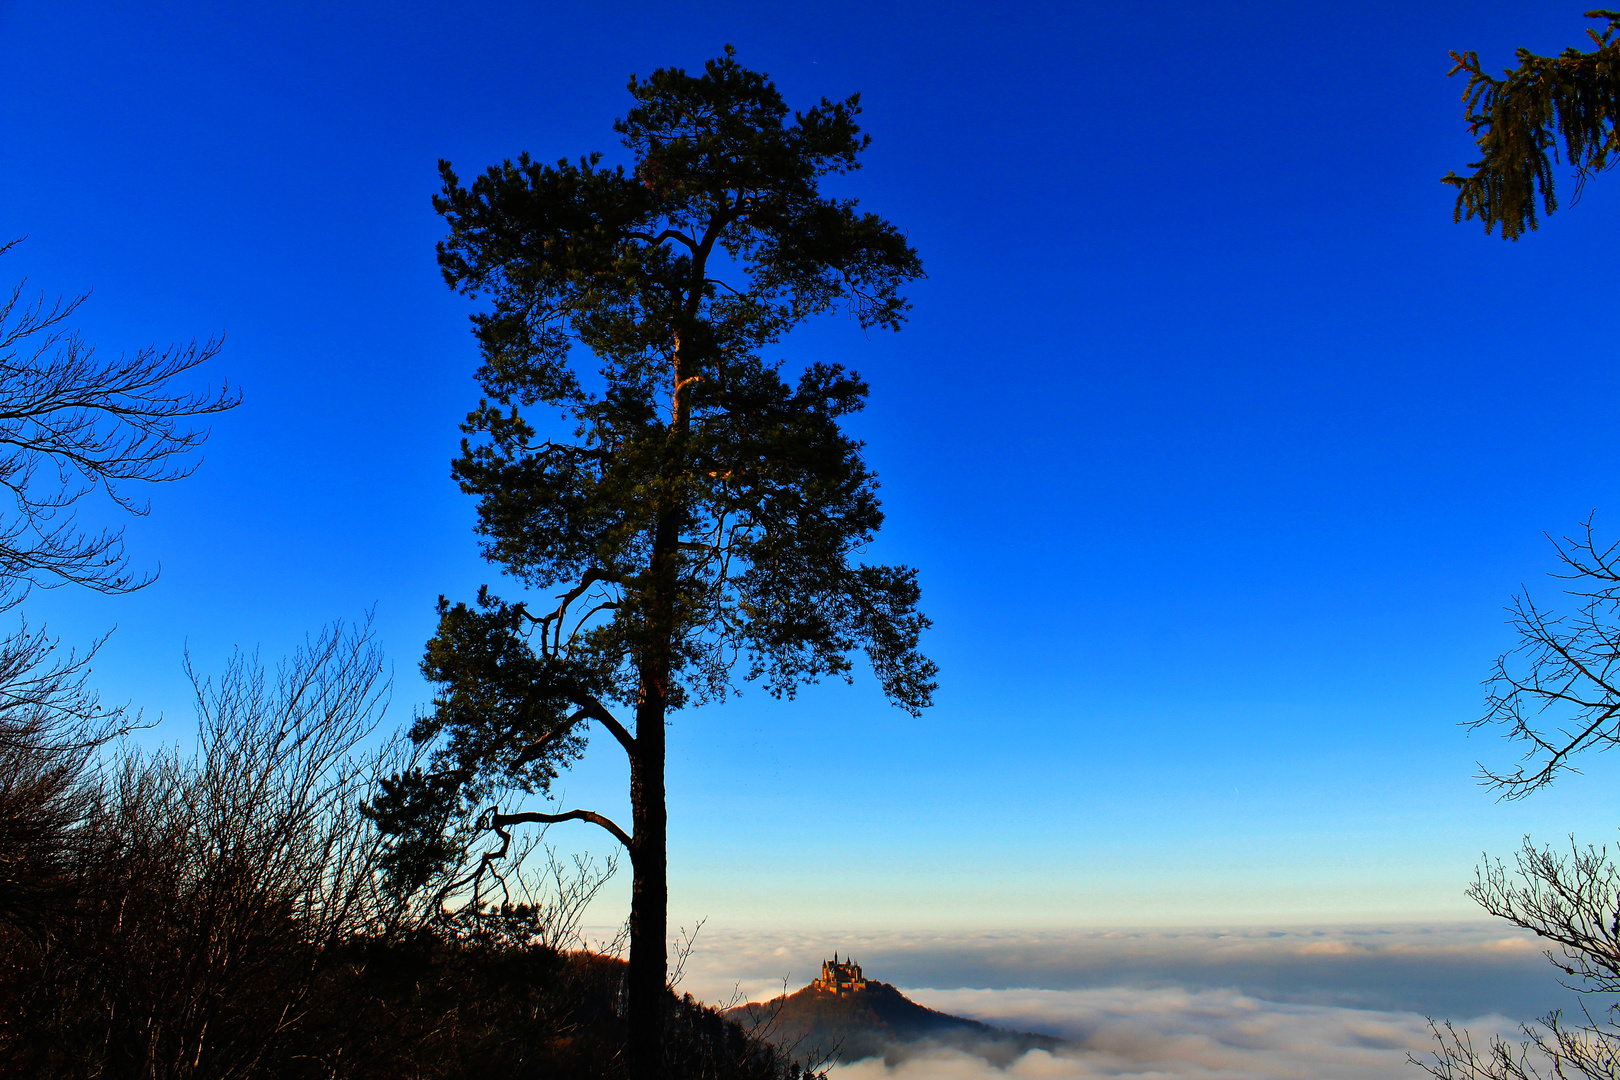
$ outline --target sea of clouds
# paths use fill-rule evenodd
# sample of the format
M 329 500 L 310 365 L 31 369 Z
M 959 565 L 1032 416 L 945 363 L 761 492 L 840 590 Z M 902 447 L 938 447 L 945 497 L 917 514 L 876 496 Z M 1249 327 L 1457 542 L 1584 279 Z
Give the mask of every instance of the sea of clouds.
M 978 1080 L 1032 1077 L 1220 1080 L 1302 1078 L 1341 1080 L 1423 1075 L 1407 1056 L 1425 1057 L 1433 1046 L 1427 1018 L 1456 1021 L 1482 1040 L 1558 1008 L 1579 1007 L 1574 994 L 1561 987 L 1535 939 L 1496 923 L 1432 926 L 965 933 L 790 933 L 703 929 L 685 960 L 680 989 L 711 1003 L 764 999 L 807 983 L 835 950 L 862 963 L 866 976 L 894 984 L 921 1005 L 1000 1026 L 1062 1037 L 1070 1045 L 1055 1053 L 1035 1050 L 1009 1061 L 990 1045 L 980 1054 L 920 1044 L 835 1069 L 837 1080 Z

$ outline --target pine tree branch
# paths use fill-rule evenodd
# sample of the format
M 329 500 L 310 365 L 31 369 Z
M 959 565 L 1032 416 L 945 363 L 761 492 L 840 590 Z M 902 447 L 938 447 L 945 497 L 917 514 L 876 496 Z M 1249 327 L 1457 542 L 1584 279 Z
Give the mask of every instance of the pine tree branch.
M 593 811 L 576 809 L 560 814 L 549 814 L 538 812 L 524 812 L 513 814 L 501 814 L 492 812 L 489 819 L 491 827 L 499 831 L 511 825 L 530 823 L 553 824 L 573 820 L 580 820 L 597 824 L 612 834 L 634 856 L 636 849 L 634 841 L 615 823 L 606 817 Z

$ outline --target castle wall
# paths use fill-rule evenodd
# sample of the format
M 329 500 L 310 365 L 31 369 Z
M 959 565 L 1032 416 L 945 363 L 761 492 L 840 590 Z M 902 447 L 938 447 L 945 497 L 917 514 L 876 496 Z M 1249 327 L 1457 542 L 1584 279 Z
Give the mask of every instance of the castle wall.
M 841 996 L 861 992 L 867 988 L 867 981 L 863 978 L 860 966 L 850 961 L 824 960 L 821 976 L 811 984 L 815 989 Z

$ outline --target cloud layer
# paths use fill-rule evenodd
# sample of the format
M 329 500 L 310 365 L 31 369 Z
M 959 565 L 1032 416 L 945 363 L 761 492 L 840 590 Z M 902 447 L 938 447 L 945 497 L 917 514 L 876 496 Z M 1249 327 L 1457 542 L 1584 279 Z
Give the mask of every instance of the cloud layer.
M 924 1047 L 839 1068 L 834 1074 L 842 1080 L 921 1078 L 1057 1077 L 1216 1078 L 1359 1080 L 1420 1073 L 1406 1061 L 1409 1053 L 1424 1057 L 1432 1046 L 1425 1020 L 1416 1014 L 1270 1002 L 1231 990 L 1117 989 L 1073 991 L 1007 990 L 922 991 L 917 994 L 922 1004 L 1008 1027 L 1044 1030 L 1072 1040 L 1072 1047 L 1054 1054 L 1034 1050 L 1003 1069 L 969 1053 Z M 1495 1017 L 1481 1026 L 1496 1030 L 1507 1022 Z
M 1122 1077 L 1209 1080 L 1359 1079 L 1422 1074 L 1406 1062 L 1409 1053 L 1424 1057 L 1432 1046 L 1425 1016 L 1458 1020 L 1482 1036 L 1571 1003 L 1533 938 L 1483 923 L 1445 926 L 1232 929 L 969 934 L 846 933 L 836 935 L 705 931 L 687 962 L 683 989 L 712 1002 L 740 995 L 756 1000 L 804 985 L 834 949 L 861 962 L 868 976 L 895 984 L 924 1006 L 1006 1027 L 1060 1036 L 1073 1046 L 1054 1054 L 1035 1050 L 1010 1063 L 941 1047 L 917 1046 L 839 1068 L 839 1080 Z
M 852 933 L 821 934 L 703 930 L 687 963 L 683 989 L 709 1001 L 725 1000 L 735 988 L 753 1000 L 805 985 L 835 949 L 860 961 L 869 975 L 905 989 L 1077 990 L 1122 988 L 1137 989 L 1234 990 L 1269 1001 L 1464 1018 L 1496 1014 L 1529 1020 L 1568 1003 L 1570 994 L 1560 987 L 1535 938 L 1495 922 L 1438 926 L 1342 927 L 1272 929 L 1096 930 L 962 934 Z

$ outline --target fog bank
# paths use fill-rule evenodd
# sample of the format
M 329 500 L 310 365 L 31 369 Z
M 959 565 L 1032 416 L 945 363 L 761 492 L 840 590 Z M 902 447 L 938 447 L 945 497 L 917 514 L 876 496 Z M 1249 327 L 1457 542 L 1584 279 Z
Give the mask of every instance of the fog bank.
M 1423 1076 L 1406 1058 L 1430 1052 L 1427 1016 L 1468 1024 L 1477 1035 L 1514 1030 L 1517 1023 L 1571 1003 L 1534 938 L 1495 922 L 1448 925 L 1114 930 L 941 934 L 748 932 L 704 929 L 686 963 L 681 989 L 713 1003 L 740 997 L 758 1000 L 805 985 L 834 950 L 863 964 L 866 976 L 891 983 L 925 1006 L 1007 1028 L 1059 1036 L 1072 1045 L 1055 1053 L 1034 1051 L 1014 1060 L 921 1044 L 836 1069 L 839 1080 L 1132 1077 L 1369 1080 L 1374 1077 Z

